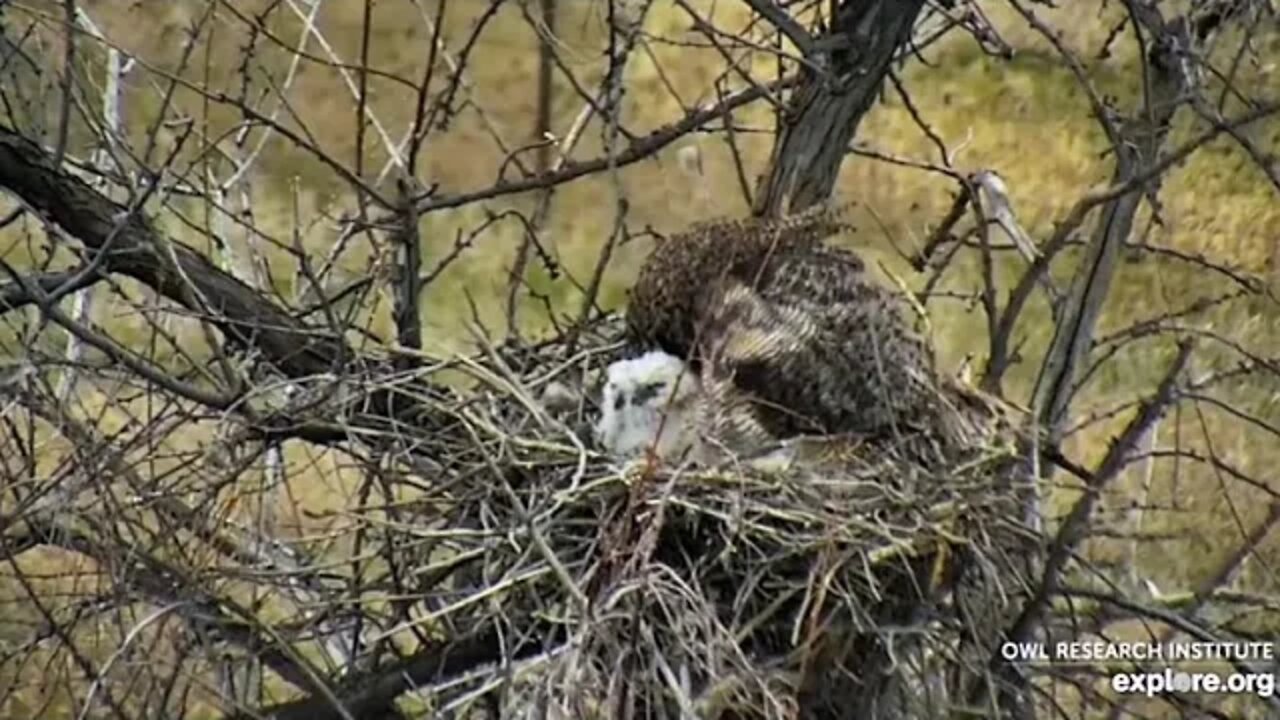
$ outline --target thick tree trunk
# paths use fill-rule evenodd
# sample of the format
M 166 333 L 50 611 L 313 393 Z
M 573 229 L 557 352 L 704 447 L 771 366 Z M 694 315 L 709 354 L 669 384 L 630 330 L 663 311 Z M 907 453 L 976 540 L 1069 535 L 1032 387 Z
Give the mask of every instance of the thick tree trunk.
M 860 121 L 873 104 L 893 59 L 909 40 L 915 22 L 924 5 L 924 0 L 847 0 L 838 7 L 831 28 L 810 45 L 803 85 L 794 93 L 779 130 L 768 171 L 762 179 L 757 192 L 755 215 L 763 216 L 791 215 L 826 200 L 831 195 L 843 160 Z

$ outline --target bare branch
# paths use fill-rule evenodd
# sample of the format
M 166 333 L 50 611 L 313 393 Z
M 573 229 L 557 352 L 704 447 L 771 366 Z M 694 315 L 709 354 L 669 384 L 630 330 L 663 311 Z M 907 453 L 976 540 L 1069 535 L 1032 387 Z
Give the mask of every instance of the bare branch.
M 773 0 L 743 0 L 754 10 L 787 37 L 806 58 L 814 55 L 814 41 L 811 35 L 785 10 Z

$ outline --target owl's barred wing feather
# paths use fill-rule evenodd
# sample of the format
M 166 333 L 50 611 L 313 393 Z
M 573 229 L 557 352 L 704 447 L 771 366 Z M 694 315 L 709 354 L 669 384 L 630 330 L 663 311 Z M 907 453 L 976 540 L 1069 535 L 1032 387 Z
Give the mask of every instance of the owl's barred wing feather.
M 813 419 L 800 416 L 796 405 L 779 401 L 768 392 L 767 383 L 779 380 L 773 376 L 778 359 L 789 357 L 816 329 L 803 314 L 765 302 L 753 288 L 733 278 L 725 278 L 705 299 L 698 335 L 701 380 L 705 394 L 703 426 L 708 437 L 724 451 L 739 455 L 752 453 L 791 433 L 789 428 L 818 426 Z
M 912 333 L 897 310 L 894 296 L 872 284 L 859 270 L 852 255 L 826 248 L 776 258 L 767 263 L 756 283 L 730 277 L 705 294 L 696 314 L 700 324 L 696 335 L 704 382 L 727 383 L 750 399 L 755 417 L 774 437 L 845 432 L 883 434 L 915 422 L 930 385 L 931 361 L 926 345 Z
M 774 445 L 777 438 L 764 423 L 760 409 L 762 402 L 742 392 L 731 377 L 717 374 L 711 366 L 704 366 L 701 375 L 703 395 L 696 422 L 700 446 L 700 460 L 712 464 L 720 460 L 749 458 Z

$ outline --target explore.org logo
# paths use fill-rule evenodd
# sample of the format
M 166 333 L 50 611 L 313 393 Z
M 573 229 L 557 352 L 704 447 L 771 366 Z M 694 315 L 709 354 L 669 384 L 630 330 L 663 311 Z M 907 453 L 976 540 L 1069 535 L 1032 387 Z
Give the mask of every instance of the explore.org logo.
M 1273 698 L 1276 691 L 1276 673 L 1251 671 L 1251 663 L 1272 667 L 1277 655 L 1275 644 L 1267 642 L 1224 643 L 1220 642 L 1186 642 L 1176 643 L 1074 641 L 1052 643 L 1030 642 L 1017 643 L 1007 642 L 1000 647 L 1001 656 L 1007 661 L 1022 665 L 1097 665 L 1111 673 L 1110 686 L 1118 694 L 1141 694 L 1150 697 L 1167 693 L 1231 694 L 1252 694 L 1262 698 Z M 1220 671 L 1165 668 L 1159 670 L 1123 671 L 1110 669 L 1116 663 L 1153 662 L 1189 664 L 1228 663 L 1237 671 Z
M 1211 672 L 1189 672 L 1166 668 L 1161 672 L 1115 673 L 1110 680 L 1113 691 L 1122 694 L 1141 694 L 1152 697 L 1169 692 L 1215 694 L 1254 694 L 1262 698 L 1274 698 L 1276 686 L 1276 675 L 1264 672 L 1232 672 L 1220 674 Z

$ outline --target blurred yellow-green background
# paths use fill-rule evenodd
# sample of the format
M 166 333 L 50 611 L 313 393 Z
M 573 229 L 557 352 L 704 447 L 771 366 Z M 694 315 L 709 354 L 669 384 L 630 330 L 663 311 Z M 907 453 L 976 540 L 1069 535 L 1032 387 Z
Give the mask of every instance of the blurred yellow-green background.
M 223 180 L 265 135 L 259 128 L 238 143 L 236 98 L 245 97 L 326 156 L 359 175 L 389 197 L 395 193 L 383 133 L 398 143 L 414 119 L 417 97 L 409 85 L 423 78 L 438 5 L 427 0 L 375 1 L 367 36 L 369 125 L 358 150 L 356 95 L 364 36 L 365 2 L 95 0 L 81 3 L 110 45 L 137 59 L 121 94 L 127 146 L 141 154 L 163 108 L 167 119 L 188 118 L 205 141 L 187 144 L 175 165 L 192 185 Z M 1005 179 L 1019 221 L 1035 241 L 1043 241 L 1083 193 L 1107 186 L 1112 166 L 1106 138 L 1090 115 L 1088 99 L 1051 45 L 1005 4 L 988 3 L 987 16 L 1016 53 L 1009 59 L 991 56 L 958 30 L 904 63 L 899 74 L 919 113 L 946 143 L 957 171 L 995 170 Z M 1157 507 L 1141 516 L 1141 531 L 1170 536 L 1129 553 L 1128 543 L 1099 540 L 1090 547 L 1096 561 L 1136 569 L 1161 588 L 1186 588 L 1229 556 L 1275 501 L 1280 448 L 1273 434 L 1215 404 L 1192 404 L 1159 424 L 1152 443 L 1214 456 L 1264 481 L 1255 488 L 1210 465 L 1159 459 L 1134 465 L 1108 496 L 1103 518 L 1128 518 L 1137 499 Z M 539 40 L 536 3 L 503 2 L 490 17 L 490 2 L 466 0 L 447 3 L 431 94 L 457 82 L 453 116 L 424 141 L 417 180 L 443 196 L 485 189 L 501 176 L 519 178 L 508 152 L 537 143 Z M 691 133 L 638 163 L 561 184 L 552 195 L 540 239 L 572 278 L 585 286 L 615 225 L 621 194 L 635 240 L 617 248 L 605 276 L 604 305 L 622 308 L 626 288 L 652 244 L 641 231 L 675 232 L 696 221 L 747 213 L 737 169 L 724 133 Z M 1161 185 L 1158 218 L 1146 207 L 1135 224 L 1133 240 L 1226 266 L 1274 291 L 1280 287 L 1280 192 L 1231 138 L 1218 137 L 1177 165 Z M 343 219 L 361 212 L 357 195 L 339 172 L 277 132 L 270 135 L 244 181 L 257 234 L 235 231 L 224 237 L 234 257 L 261 256 L 265 264 L 236 267 L 241 276 L 300 306 L 306 289 L 289 250 L 295 243 L 317 259 L 327 256 L 343 236 Z M 714 102 L 727 60 L 695 27 L 694 15 L 731 33 L 750 22 L 744 2 L 656 0 L 644 21 L 642 45 L 626 68 L 622 123 L 639 137 L 681 119 L 690 108 Z M 917 252 L 950 205 L 957 186 L 942 175 L 861 156 L 847 158 L 835 200 L 850 203 L 857 231 L 839 239 L 861 251 L 886 279 L 918 290 L 926 280 L 904 258 Z M 485 328 L 501 336 L 509 275 L 525 226 L 507 217 L 488 225 L 428 289 L 422 300 L 428 347 L 436 355 L 469 347 L 470 297 Z M 1099 328 L 1099 338 L 1237 287 L 1223 276 L 1192 263 L 1135 252 L 1119 273 Z M 1111 37 L 1124 12 L 1117 3 L 1077 2 L 1036 10 L 1079 56 L 1097 89 L 1131 110 L 1140 95 L 1141 65 L 1130 29 Z M 1093 375 L 1074 408 L 1077 419 L 1100 418 L 1069 438 L 1064 451 L 1084 464 L 1099 458 L 1132 411 L 1106 413 L 1149 389 L 1171 355 L 1170 336 L 1127 345 Z M 605 71 L 608 36 L 603 2 L 560 0 L 553 42 L 564 66 L 554 74 L 550 131 L 561 140 L 585 106 L 574 84 L 594 94 Z M 1261 357 L 1280 357 L 1280 308 L 1263 294 L 1175 319 L 1189 329 L 1219 333 Z M 427 267 L 433 267 L 491 215 L 513 208 L 531 216 L 543 195 L 535 190 L 429 213 L 420 220 Z M 891 87 L 857 133 L 861 148 L 934 165 L 944 161 Z M 968 356 L 981 367 L 987 326 L 977 303 L 939 296 L 929 306 L 931 331 L 944 369 L 956 371 Z M 1052 328 L 1044 298 L 1037 295 L 1016 334 L 1022 358 L 1004 387 L 1009 399 L 1025 404 Z M 1274 99 L 1280 90 L 1280 34 L 1272 22 L 1249 38 L 1254 52 L 1237 67 L 1239 87 Z M 774 112 L 759 101 L 734 114 L 746 182 L 753 189 L 773 146 Z M 214 252 L 205 201 L 174 196 L 151 209 L 157 222 L 181 242 Z M 1254 374 L 1215 394 L 1229 405 L 1280 426 L 1280 382 Z M 6 9 L 9 36 L 30 26 L 53 64 L 59 56 L 61 3 L 33 2 Z M 355 234 L 337 262 L 339 280 L 386 272 L 387 244 L 377 232 Z M 551 278 L 535 259 L 524 279 L 563 313 L 576 314 L 581 294 L 567 277 Z M 81 103 L 99 103 L 105 45 L 86 40 L 80 49 Z M 1273 538 L 1244 569 L 1241 586 L 1275 590 L 1280 538 Z M 955 294 L 971 293 L 980 282 L 977 252 L 966 252 L 939 287 Z M 369 334 L 389 344 L 394 337 L 387 301 L 377 297 L 362 310 Z M 597 116 L 586 127 L 567 162 L 603 156 L 603 128 Z M 1240 358 L 1203 338 L 1193 375 L 1201 377 Z M 1270 119 L 1247 127 L 1253 141 L 1273 154 L 1280 149 L 1280 121 Z M 1227 67 L 1244 38 L 1232 29 L 1210 46 L 1208 61 Z M 542 299 L 523 294 L 521 316 L 534 336 L 547 328 Z M 111 316 L 109 306 L 98 316 L 123 342 L 138 336 L 137 318 Z M 20 265 L 45 251 L 11 240 L 0 245 L 4 258 Z M 1007 252 L 996 271 L 1002 289 L 1008 290 L 1026 265 Z M 164 157 L 184 129 L 173 123 L 159 127 L 153 158 Z M 1171 148 L 1205 129 L 1185 111 L 1174 126 Z M 1054 265 L 1055 280 L 1065 290 L 1078 256 L 1071 250 Z M 775 62 L 761 52 L 742 71 L 771 80 Z M 49 122 L 58 112 L 53 102 L 13 123 Z M 486 23 L 457 76 L 452 71 L 479 22 Z M 72 132 L 71 153 L 92 150 L 84 127 Z M 341 507 L 344 492 L 330 486 L 318 505 Z M 295 447 L 291 456 L 303 467 L 314 458 Z M 1066 491 L 1055 494 L 1055 508 L 1075 497 Z M 536 152 L 518 155 L 532 169 Z M 181 78 L 166 102 L 170 77 Z M 724 88 L 742 86 L 731 72 Z M 271 96 L 287 87 L 285 105 Z

